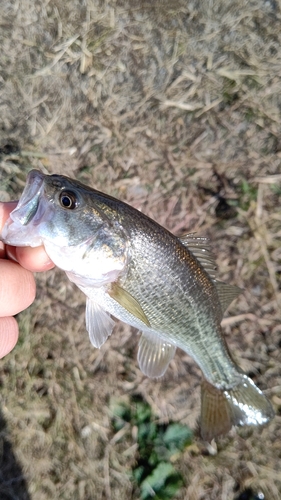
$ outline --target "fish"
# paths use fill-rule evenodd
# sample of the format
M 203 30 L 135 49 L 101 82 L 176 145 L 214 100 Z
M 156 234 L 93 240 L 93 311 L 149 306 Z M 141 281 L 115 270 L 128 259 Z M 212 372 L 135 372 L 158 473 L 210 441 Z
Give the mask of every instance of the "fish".
M 44 246 L 49 257 L 86 296 L 85 321 L 91 344 L 99 349 L 111 334 L 117 319 L 137 329 L 139 335 L 137 360 L 141 370 L 147 377 L 156 378 L 164 375 L 178 347 L 190 355 L 202 371 L 200 430 L 203 441 L 208 441 L 228 433 L 233 426 L 258 426 L 266 424 L 275 416 L 269 400 L 232 358 L 222 332 L 221 321 L 225 310 L 241 291 L 238 287 L 221 282 L 217 278 L 216 263 L 205 238 L 189 234 L 178 237 L 138 210 L 119 200 L 63 175 L 46 175 L 36 169 L 28 173 L 26 184 L 17 206 L 11 213 L 2 231 L 1 238 L 4 243 L 16 246 Z

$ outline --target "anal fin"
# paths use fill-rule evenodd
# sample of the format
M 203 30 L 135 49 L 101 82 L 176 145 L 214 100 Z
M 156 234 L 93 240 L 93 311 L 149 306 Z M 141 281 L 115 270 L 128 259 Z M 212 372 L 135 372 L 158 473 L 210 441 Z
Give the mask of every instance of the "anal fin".
M 115 323 L 111 316 L 106 312 L 94 301 L 88 298 L 87 297 L 86 306 L 86 327 L 89 334 L 90 341 L 94 347 L 100 348 L 101 346 L 107 339 L 111 334 Z
M 174 356 L 176 349 L 176 347 L 162 339 L 158 336 L 152 333 L 142 333 L 139 343 L 138 354 L 138 361 L 140 368 L 145 375 L 152 378 L 157 378 L 162 376 L 165 372 L 171 360 Z

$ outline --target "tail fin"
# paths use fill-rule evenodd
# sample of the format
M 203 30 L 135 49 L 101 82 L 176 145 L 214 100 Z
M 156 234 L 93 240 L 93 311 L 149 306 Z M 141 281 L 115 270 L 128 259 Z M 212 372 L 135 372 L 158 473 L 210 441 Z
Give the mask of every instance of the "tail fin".
M 244 374 L 241 377 L 241 382 L 231 389 L 225 390 L 220 390 L 213 386 L 204 379 L 201 389 L 201 435 L 204 440 L 209 441 L 213 438 L 226 433 L 230 430 L 233 425 L 243 426 L 244 425 L 250 425 L 254 426 L 266 424 L 274 417 L 274 412 L 271 404 L 261 391 L 257 388 L 252 380 Z

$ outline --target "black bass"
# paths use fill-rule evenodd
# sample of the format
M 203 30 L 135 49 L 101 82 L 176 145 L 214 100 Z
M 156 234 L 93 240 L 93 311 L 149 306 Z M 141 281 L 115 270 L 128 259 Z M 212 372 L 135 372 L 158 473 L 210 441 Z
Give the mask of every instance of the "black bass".
M 45 175 L 33 169 L 28 176 L 26 185 L 17 207 L 11 214 L 2 232 L 1 239 L 7 244 L 21 246 L 38 246 L 43 244 L 50 258 L 87 295 L 86 312 L 86 325 L 91 342 L 96 347 L 100 347 L 111 333 L 114 325 L 112 316 L 138 329 L 141 333 L 138 350 L 138 362 L 143 373 L 150 377 L 159 377 L 164 374 L 178 346 L 196 361 L 203 373 L 201 405 L 201 432 L 203 439 L 207 440 L 229 431 L 232 425 L 264 425 L 273 418 L 274 414 L 271 404 L 253 382 L 233 361 L 225 344 L 220 325 L 224 311 L 241 290 L 217 281 L 214 260 L 205 245 L 205 239 L 188 235 L 180 239 L 131 206 L 69 178 L 59 175 Z

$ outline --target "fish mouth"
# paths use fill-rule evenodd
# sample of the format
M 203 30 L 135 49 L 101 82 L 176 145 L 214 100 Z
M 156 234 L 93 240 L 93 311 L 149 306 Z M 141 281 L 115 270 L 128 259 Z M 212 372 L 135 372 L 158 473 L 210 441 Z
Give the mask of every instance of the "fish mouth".
M 39 204 L 39 197 L 41 193 L 44 180 L 44 175 L 40 172 L 36 170 L 33 170 L 28 173 L 26 184 L 18 204 L 14 211 L 10 214 L 10 218 L 14 221 L 18 221 L 24 226 L 28 224 L 34 217 L 36 215 Z
M 1 235 L 1 239 L 6 243 L 11 245 L 26 246 L 38 246 L 42 243 L 37 231 L 34 231 L 35 227 L 39 224 L 45 209 L 40 201 L 42 195 L 44 190 L 44 174 L 36 170 L 32 170 L 28 174 L 25 187 L 16 208 L 11 213 L 3 228 Z

